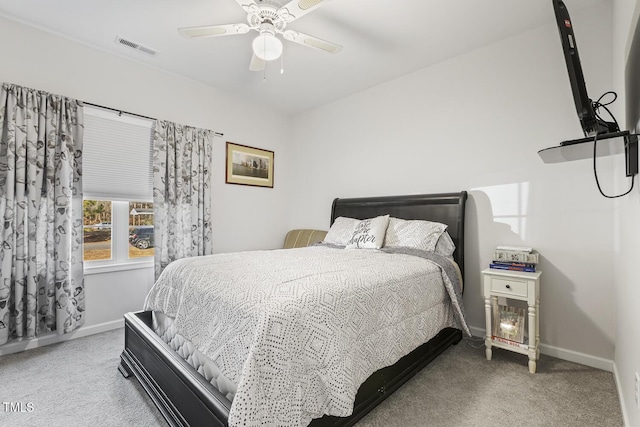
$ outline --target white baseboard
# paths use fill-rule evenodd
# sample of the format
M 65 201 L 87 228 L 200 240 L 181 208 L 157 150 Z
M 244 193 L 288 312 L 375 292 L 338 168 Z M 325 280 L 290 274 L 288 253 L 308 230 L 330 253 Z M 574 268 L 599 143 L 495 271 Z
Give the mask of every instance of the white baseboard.
M 613 372 L 614 361 L 590 355 L 541 343 L 540 346 L 540 353 L 546 355 L 572 362 L 611 372 Z M 469 327 L 474 337 L 484 337 L 485 333 L 485 328 Z
M 618 370 L 616 365 L 614 361 L 613 366 L 613 370 L 614 378 L 616 385 L 617 392 L 619 397 L 621 407 L 621 411 L 623 419 L 623 425 L 626 427 L 630 426 L 627 412 L 625 402 L 623 391 L 621 387 L 621 383 Z
M 88 326 L 83 326 L 72 332 L 65 334 L 49 333 L 33 339 L 26 339 L 10 342 L 0 347 L 0 356 L 6 355 L 44 346 L 83 337 L 124 327 L 124 319 L 120 319 L 109 322 L 105 322 L 100 324 Z

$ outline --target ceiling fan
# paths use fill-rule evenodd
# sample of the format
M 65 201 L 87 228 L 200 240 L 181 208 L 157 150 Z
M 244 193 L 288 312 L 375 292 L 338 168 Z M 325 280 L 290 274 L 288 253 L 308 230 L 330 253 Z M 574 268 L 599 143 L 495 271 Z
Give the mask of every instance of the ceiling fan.
M 241 34 L 245 34 L 252 30 L 260 33 L 253 41 L 253 54 L 249 68 L 253 71 L 263 71 L 267 62 L 277 59 L 282 55 L 283 45 L 277 35 L 281 35 L 286 40 L 330 53 L 336 53 L 341 50 L 342 46 L 297 31 L 285 29 L 287 24 L 320 7 L 325 0 L 292 0 L 281 6 L 273 0 L 235 0 L 247 13 L 247 24 L 241 23 L 178 28 L 181 34 L 188 38 L 216 37 Z

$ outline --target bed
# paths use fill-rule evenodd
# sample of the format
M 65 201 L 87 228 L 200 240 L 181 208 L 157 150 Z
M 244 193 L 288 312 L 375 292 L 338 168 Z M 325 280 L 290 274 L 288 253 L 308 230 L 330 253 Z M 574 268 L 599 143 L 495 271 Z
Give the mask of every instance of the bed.
M 232 403 L 229 394 L 212 384 L 154 331 L 158 326 L 158 319 L 151 310 L 125 314 L 125 347 L 121 355 L 120 372 L 126 377 L 134 376 L 138 380 L 170 425 L 183 426 L 194 425 L 228 425 Z M 384 215 L 410 220 L 417 219 L 439 222 L 448 225 L 447 230 L 455 246 L 453 258 L 464 273 L 464 215 L 467 192 L 458 193 L 364 198 L 334 199 L 331 211 L 331 224 L 339 217 L 364 219 Z M 440 330 L 428 341 L 409 351 L 393 364 L 376 370 L 358 387 L 352 415 L 339 417 L 327 415 L 313 419 L 309 426 L 349 426 L 354 424 L 374 407 L 452 344 L 459 342 L 462 337 L 462 330 L 448 326 Z M 266 257 L 275 256 L 275 254 L 261 254 Z M 318 249 L 330 253 L 332 249 Z M 298 249 L 286 249 L 293 252 Z

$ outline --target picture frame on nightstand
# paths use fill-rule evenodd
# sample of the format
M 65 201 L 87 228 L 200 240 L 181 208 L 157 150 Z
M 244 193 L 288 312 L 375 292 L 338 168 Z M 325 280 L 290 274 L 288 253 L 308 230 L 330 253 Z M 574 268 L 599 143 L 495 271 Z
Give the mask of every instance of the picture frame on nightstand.
M 504 305 L 494 304 L 494 310 L 493 329 L 492 333 L 493 337 L 503 338 L 504 339 L 522 344 L 524 341 L 524 334 L 526 327 L 525 322 L 526 320 L 525 309 Z

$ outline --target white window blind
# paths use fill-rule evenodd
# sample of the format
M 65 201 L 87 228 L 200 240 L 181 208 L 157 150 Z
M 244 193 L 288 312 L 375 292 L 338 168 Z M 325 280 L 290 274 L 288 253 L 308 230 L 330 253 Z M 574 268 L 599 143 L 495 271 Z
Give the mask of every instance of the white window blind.
M 152 201 L 153 197 L 152 186 L 153 180 L 152 155 L 153 121 L 89 106 L 84 106 L 83 186 L 84 198 L 107 200 L 121 200 Z

